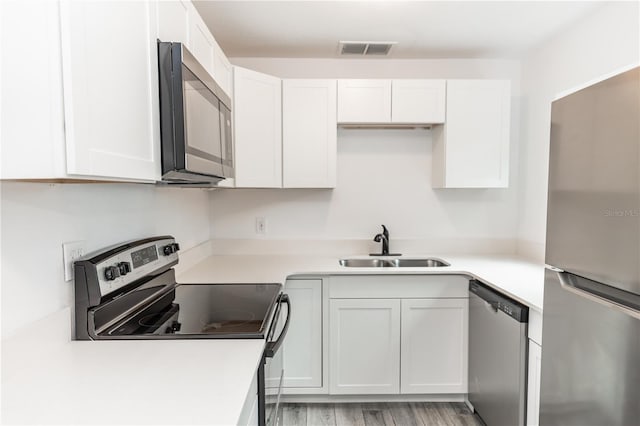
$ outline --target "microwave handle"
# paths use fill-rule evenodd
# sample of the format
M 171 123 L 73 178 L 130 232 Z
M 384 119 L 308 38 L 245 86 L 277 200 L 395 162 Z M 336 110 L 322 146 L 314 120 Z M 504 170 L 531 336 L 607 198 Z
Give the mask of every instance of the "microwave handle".
M 279 300 L 279 304 L 286 303 L 287 307 L 287 315 L 285 323 L 283 328 L 277 340 L 276 341 L 268 342 L 265 347 L 264 356 L 270 358 L 274 356 L 279 349 L 282 344 L 287 333 L 290 321 L 291 313 L 291 305 L 289 297 L 287 294 L 282 294 Z

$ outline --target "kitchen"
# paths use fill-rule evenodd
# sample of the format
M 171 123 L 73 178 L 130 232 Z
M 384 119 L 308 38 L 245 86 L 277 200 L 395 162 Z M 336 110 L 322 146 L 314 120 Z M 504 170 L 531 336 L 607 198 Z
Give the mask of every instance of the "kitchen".
M 62 243 L 84 240 L 86 253 L 125 241 L 157 235 L 173 235 L 182 248 L 177 272 L 181 282 L 195 279 L 194 265 L 211 255 L 293 254 L 329 258 L 337 259 L 380 251 L 380 244 L 371 241 L 383 222 L 390 230 L 390 249 L 402 253 L 438 257 L 463 270 L 459 256 L 517 256 L 540 266 L 541 287 L 545 237 L 550 105 L 555 96 L 638 62 L 638 3 L 632 2 L 578 3 L 564 7 L 545 4 L 549 9 L 527 9 L 526 4 L 513 4 L 505 16 L 527 16 L 541 28 L 530 37 L 526 50 L 488 54 L 458 50 L 447 56 L 433 54 L 413 58 L 349 59 L 335 55 L 342 35 L 334 34 L 331 54 L 307 55 L 276 51 L 272 54 L 244 53 L 232 44 L 239 31 L 220 31 L 207 17 L 206 8 L 226 7 L 228 25 L 233 26 L 234 2 L 195 5 L 232 64 L 280 78 L 342 79 L 347 78 L 392 79 L 494 79 L 511 81 L 509 187 L 501 189 L 432 189 L 433 129 L 363 129 L 337 128 L 336 189 L 195 189 L 127 183 L 58 183 L 67 174 L 59 168 L 64 157 L 66 108 L 62 67 L 56 68 L 61 56 L 60 30 L 50 18 L 58 14 L 56 1 L 35 9 L 29 2 L 3 4 L 3 59 L 17 57 L 22 62 L 3 60 L 2 87 L 2 270 L 3 420 L 10 422 L 67 422 L 62 407 L 58 417 L 44 409 L 26 412 L 4 387 L 40 383 L 35 377 L 21 379 L 18 373 L 38 360 L 39 355 L 68 338 L 69 308 L 74 307 L 73 284 L 64 280 Z M 37 343 L 16 365 L 8 350 L 31 330 Z M 115 412 L 102 420 L 108 423 L 159 423 L 158 418 L 146 418 L 131 408 L 123 419 Z M 238 276 L 260 279 L 270 278 L 269 265 L 238 263 L 234 269 L 246 271 Z M 441 5 L 437 11 L 442 19 L 453 14 L 468 24 L 480 11 Z M 94 357 L 124 357 L 111 342 L 87 342 Z M 371 18 L 386 16 L 398 26 L 393 3 L 376 2 Z M 236 6 L 249 23 L 266 13 L 257 3 Z M 133 370 L 107 381 L 108 386 L 132 387 Z M 194 412 L 190 418 L 172 417 L 166 423 L 212 422 Z M 247 390 L 254 372 L 250 371 L 228 381 Z M 71 406 L 62 387 L 50 390 L 58 399 L 56 406 Z M 204 282 L 233 279 L 226 268 L 219 268 L 216 277 L 203 277 Z M 339 3 L 313 9 L 322 16 L 340 11 Z M 111 54 L 105 66 L 109 73 L 118 69 L 118 56 Z M 307 269 L 295 266 L 290 273 L 322 271 L 321 264 Z M 31 25 L 12 25 L 6 21 L 22 15 Z M 188 387 L 177 373 L 172 373 L 170 385 Z M 166 349 L 179 357 L 186 348 L 170 346 Z M 554 15 L 556 28 L 540 27 Z M 41 182 L 13 182 L 6 179 L 45 179 Z M 88 372 L 99 367 L 88 364 L 75 366 Z M 76 423 L 93 423 L 101 419 L 77 418 Z M 203 369 L 205 358 L 190 361 Z M 203 378 L 192 389 L 207 388 Z M 44 392 L 51 383 L 40 381 Z M 70 360 L 47 360 L 64 364 Z M 402 44 L 392 47 L 401 53 Z

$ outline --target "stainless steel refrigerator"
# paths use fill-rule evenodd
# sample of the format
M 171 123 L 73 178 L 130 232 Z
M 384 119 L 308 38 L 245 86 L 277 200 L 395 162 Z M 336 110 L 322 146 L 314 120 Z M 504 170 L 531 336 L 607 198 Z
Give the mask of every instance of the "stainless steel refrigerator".
M 640 426 L 640 68 L 636 68 L 554 101 L 552 105 L 546 255 L 542 350 L 542 369 L 540 403 L 540 425 Z

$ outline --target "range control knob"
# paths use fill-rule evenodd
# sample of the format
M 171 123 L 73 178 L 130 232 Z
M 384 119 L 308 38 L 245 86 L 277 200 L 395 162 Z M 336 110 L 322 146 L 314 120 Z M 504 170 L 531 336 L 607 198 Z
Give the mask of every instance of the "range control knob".
M 116 278 L 120 276 L 120 272 L 118 267 L 116 266 L 110 266 L 105 268 L 104 276 L 107 281 L 115 280 Z
M 171 243 L 173 244 L 169 244 L 163 247 L 163 251 L 164 255 L 170 255 L 180 250 L 179 244 L 175 243 Z
M 131 264 L 128 262 L 121 262 L 117 264 L 117 267 L 120 275 L 125 275 L 130 272 L 131 272 Z

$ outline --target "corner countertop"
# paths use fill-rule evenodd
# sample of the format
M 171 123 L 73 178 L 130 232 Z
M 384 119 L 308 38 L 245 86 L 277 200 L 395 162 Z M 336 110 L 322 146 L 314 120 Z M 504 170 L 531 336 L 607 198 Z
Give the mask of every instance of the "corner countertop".
M 198 340 L 81 342 L 70 340 L 71 310 L 67 308 L 33 324 L 20 334 L 2 341 L 2 422 L 12 424 L 237 424 L 257 369 L 264 347 L 264 340 Z M 338 265 L 339 256 L 310 255 L 212 255 L 207 244 L 194 251 L 198 256 L 183 256 L 177 276 L 180 283 L 251 283 L 284 282 L 290 276 L 413 274 L 420 275 L 460 274 L 476 278 L 536 310 L 542 312 L 544 266 L 513 256 L 466 256 L 452 255 L 432 256 L 406 255 L 402 257 L 437 257 L 449 262 L 451 266 L 435 268 L 348 268 Z
M 477 279 L 537 311 L 542 312 L 543 297 L 544 266 L 515 256 L 493 256 L 489 255 L 477 256 L 444 255 L 440 256 L 418 255 L 403 255 L 402 258 L 419 258 L 430 257 L 445 260 L 451 266 L 443 267 L 417 268 L 357 268 L 340 266 L 338 260 L 345 257 L 354 258 L 368 256 L 284 255 L 211 255 L 178 275 L 178 283 L 260 283 L 275 282 L 284 283 L 287 277 L 310 275 L 433 275 L 466 275 Z

